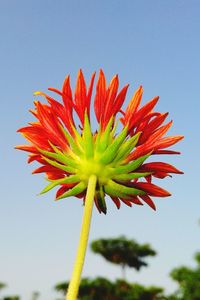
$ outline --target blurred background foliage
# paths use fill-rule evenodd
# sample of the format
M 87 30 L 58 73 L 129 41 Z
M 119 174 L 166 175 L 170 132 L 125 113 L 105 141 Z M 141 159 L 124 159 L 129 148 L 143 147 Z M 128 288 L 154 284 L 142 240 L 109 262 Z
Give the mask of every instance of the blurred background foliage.
M 83 278 L 81 281 L 78 300 L 159 300 L 200 300 L 200 252 L 197 252 L 194 257 L 196 265 L 193 269 L 184 265 L 176 268 L 171 271 L 170 276 L 177 283 L 178 287 L 174 293 L 170 295 L 165 294 L 164 288 L 156 286 L 147 287 L 137 283 L 130 283 L 125 278 L 125 268 L 130 267 L 140 272 L 141 267 L 147 267 L 148 265 L 146 261 L 147 257 L 156 255 L 156 251 L 148 244 L 139 244 L 134 240 L 129 240 L 124 236 L 119 236 L 121 237 L 106 239 L 100 239 L 96 240 L 91 243 L 91 250 L 95 253 L 100 255 L 109 262 L 119 265 L 122 269 L 122 278 L 115 281 L 114 282 L 105 277 L 87 278 Z M 64 300 L 65 295 L 68 287 L 69 282 L 62 282 L 55 285 L 54 290 L 60 294 L 60 297 L 54 300 Z M 8 296 L 0 297 L 0 300 L 20 300 L 20 296 Z M 29 299 L 36 300 L 40 299 L 40 294 L 38 291 L 34 291 Z M 0 293 L 7 287 L 6 283 L 0 281 Z

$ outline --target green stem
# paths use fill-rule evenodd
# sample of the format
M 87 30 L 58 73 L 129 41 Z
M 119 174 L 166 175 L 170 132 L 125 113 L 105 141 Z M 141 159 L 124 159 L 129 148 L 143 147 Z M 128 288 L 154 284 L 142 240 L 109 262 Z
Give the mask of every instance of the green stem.
M 94 198 L 95 191 L 97 178 L 96 175 L 91 175 L 88 182 L 88 186 L 86 195 L 84 211 L 80 236 L 77 254 L 71 279 L 67 293 L 66 298 L 66 300 L 76 300 L 77 298 L 80 281 L 82 271 L 85 257 L 88 240 L 90 227 Z

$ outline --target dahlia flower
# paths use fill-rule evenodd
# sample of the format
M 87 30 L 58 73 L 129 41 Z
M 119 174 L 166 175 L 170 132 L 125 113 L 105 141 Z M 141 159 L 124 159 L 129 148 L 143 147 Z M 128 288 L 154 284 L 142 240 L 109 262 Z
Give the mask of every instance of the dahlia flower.
M 60 98 L 61 102 L 42 92 L 36 92 L 35 96 L 45 97 L 46 105 L 37 100 L 34 101 L 35 107 L 31 112 L 37 120 L 18 130 L 30 144 L 18 146 L 15 148 L 29 152 L 28 163 L 35 161 L 41 165 L 32 173 L 45 173 L 48 184 L 42 191 L 41 195 L 58 186 L 56 201 L 71 196 L 79 197 L 85 205 L 85 215 L 83 220 L 90 220 L 93 200 L 99 212 L 107 213 L 106 194 L 112 200 L 119 210 L 121 202 L 129 206 L 146 204 L 155 210 L 155 205 L 151 197 L 165 197 L 170 196 L 169 192 L 153 183 L 154 177 L 162 179 L 174 173 L 181 174 L 182 172 L 173 166 L 165 162 L 148 160 L 156 155 L 173 154 L 179 154 L 179 152 L 167 149 L 183 138 L 181 135 L 165 137 L 166 133 L 172 125 L 172 120 L 163 125 L 169 113 L 161 113 L 154 110 L 159 97 L 155 97 L 141 107 L 143 91 L 142 85 L 137 89 L 126 108 L 122 108 L 127 93 L 128 85 L 119 90 L 119 80 L 117 75 L 112 78 L 111 82 L 107 85 L 104 73 L 100 70 L 96 86 L 96 92 L 94 98 L 94 112 L 96 117 L 97 129 L 92 129 L 91 106 L 91 99 L 94 85 L 95 73 L 92 75 L 88 89 L 81 69 L 78 74 L 74 95 L 71 89 L 69 75 L 65 80 L 61 91 L 54 88 L 48 88 Z M 76 285 L 76 293 L 71 293 L 69 287 L 68 299 L 76 299 L 78 282 Z M 87 226 L 89 232 L 89 221 L 83 224 L 83 232 Z M 90 210 L 86 208 L 90 204 Z M 74 290 L 75 286 L 70 289 Z

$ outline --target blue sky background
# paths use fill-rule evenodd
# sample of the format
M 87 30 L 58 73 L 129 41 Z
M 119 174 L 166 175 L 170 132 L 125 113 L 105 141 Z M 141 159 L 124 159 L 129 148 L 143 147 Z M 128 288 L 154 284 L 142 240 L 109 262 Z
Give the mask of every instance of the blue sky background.
M 21 294 L 23 300 L 30 300 L 32 290 L 40 290 L 42 300 L 53 300 L 56 296 L 52 288 L 56 283 L 70 278 L 71 271 L 79 235 L 82 215 L 81 201 L 73 198 L 54 203 L 54 191 L 38 198 L 37 193 L 46 185 L 42 175 L 32 176 L 33 165 L 26 165 L 26 154 L 13 149 L 14 145 L 24 143 L 20 135 L 16 133 L 16 129 L 25 125 L 32 118 L 28 110 L 33 107 L 33 92 L 37 90 L 46 91 L 49 86 L 60 88 L 64 77 L 70 72 L 73 86 L 78 69 L 82 68 L 88 81 L 92 72 L 102 67 L 109 81 L 116 72 L 120 77 L 120 84 L 130 83 L 127 101 L 138 85 L 142 84 L 144 88 L 144 102 L 156 95 L 160 95 L 159 110 L 163 112 L 169 111 L 174 124 L 170 134 L 184 134 L 186 139 L 174 148 L 182 152 L 181 156 L 166 157 L 165 160 L 172 163 L 184 171 L 185 175 L 163 180 L 161 185 L 171 191 L 174 196 L 164 199 L 156 199 L 157 213 L 146 207 L 123 207 L 118 211 L 109 201 L 107 216 L 100 215 L 94 210 L 91 230 L 90 241 L 97 238 L 118 236 L 123 234 L 140 242 L 149 242 L 158 252 L 157 256 L 149 260 L 149 267 L 137 274 L 133 269 L 127 272 L 128 280 L 148 285 L 154 284 L 164 286 L 169 293 L 177 286 L 170 280 L 168 275 L 171 269 L 182 264 L 193 266 L 193 253 L 200 249 L 200 229 L 198 222 L 200 215 L 199 188 L 199 158 L 200 68 L 199 56 L 200 52 L 200 2 L 196 0 L 184 1 L 143 1 L 77 1 L 1 0 L 0 5 L 0 31 L 1 115 L 0 119 L 1 137 L 1 191 L 0 230 L 1 241 L 0 252 L 0 280 L 10 285 L 3 294 Z M 111 279 L 120 278 L 120 268 L 108 263 L 88 250 L 83 276 L 107 276 Z

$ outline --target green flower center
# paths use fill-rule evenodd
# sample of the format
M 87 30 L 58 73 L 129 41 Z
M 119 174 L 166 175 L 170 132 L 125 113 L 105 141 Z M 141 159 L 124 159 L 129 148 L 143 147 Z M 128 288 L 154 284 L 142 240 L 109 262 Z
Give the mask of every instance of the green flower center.
M 77 174 L 80 178 L 80 180 L 86 183 L 87 185 L 90 176 L 92 175 L 96 175 L 97 177 L 97 179 L 100 185 L 105 185 L 108 181 L 108 180 L 112 178 L 113 172 L 113 168 L 107 165 L 105 165 L 99 162 L 94 160 L 95 159 L 92 159 L 88 160 L 82 160 L 81 159 L 80 164 Z

